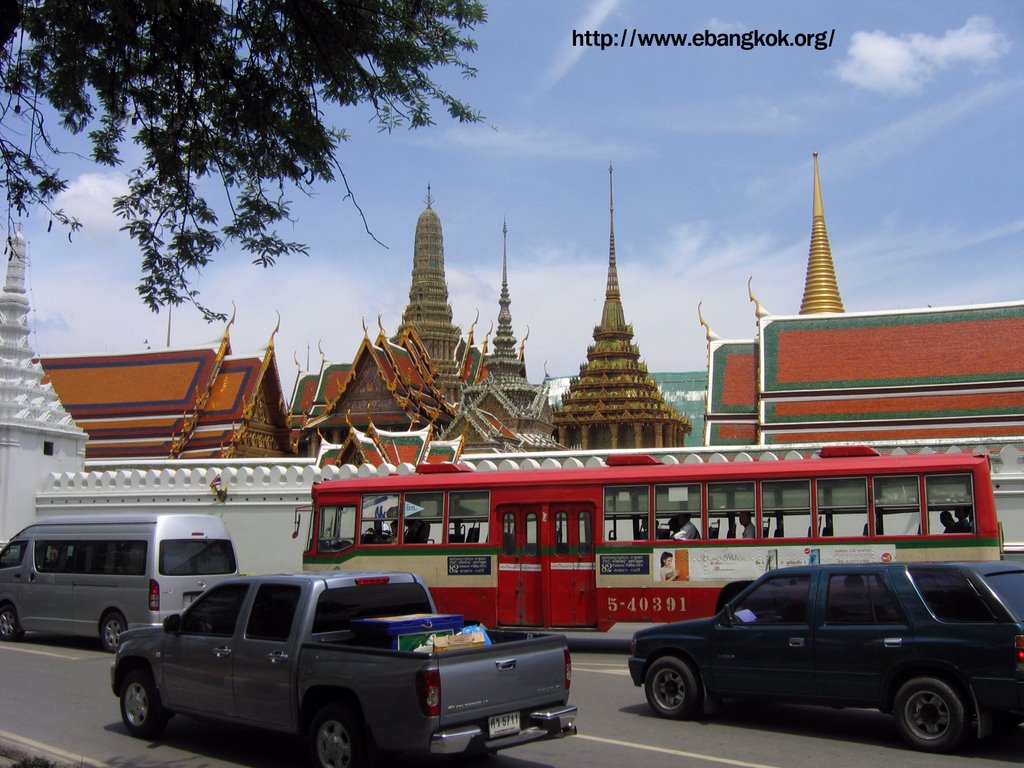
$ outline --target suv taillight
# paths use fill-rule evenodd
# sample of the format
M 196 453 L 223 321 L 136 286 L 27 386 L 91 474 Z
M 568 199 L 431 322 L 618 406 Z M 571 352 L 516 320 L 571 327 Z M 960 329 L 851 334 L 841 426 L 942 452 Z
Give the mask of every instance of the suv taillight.
M 429 669 L 418 672 L 416 679 L 416 688 L 421 709 L 427 717 L 440 717 L 441 693 L 439 670 L 435 669 Z
M 160 596 L 159 585 L 157 581 L 150 579 L 149 584 L 148 607 L 150 611 L 160 611 Z
M 566 692 L 570 690 L 572 675 L 572 668 L 570 651 L 566 645 L 563 649 L 564 653 L 565 675 L 564 687 Z
M 1018 665 L 1024 666 L 1024 635 L 1019 635 L 1015 637 L 1015 645 L 1016 661 Z

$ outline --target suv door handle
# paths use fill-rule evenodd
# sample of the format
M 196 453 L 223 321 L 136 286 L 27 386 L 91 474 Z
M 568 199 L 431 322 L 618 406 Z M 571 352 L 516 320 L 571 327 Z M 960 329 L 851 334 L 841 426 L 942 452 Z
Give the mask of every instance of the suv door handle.
M 268 654 L 268 658 L 271 664 L 279 664 L 288 661 L 289 655 L 280 650 L 276 650 Z
M 902 647 L 903 638 L 899 637 L 887 637 L 889 638 L 884 638 L 883 642 L 885 647 Z
M 219 646 L 213 649 L 213 655 L 217 658 L 225 658 L 231 655 L 232 651 L 231 647 L 225 646 Z
M 805 638 L 801 637 L 791 637 L 788 643 L 790 647 L 805 647 Z

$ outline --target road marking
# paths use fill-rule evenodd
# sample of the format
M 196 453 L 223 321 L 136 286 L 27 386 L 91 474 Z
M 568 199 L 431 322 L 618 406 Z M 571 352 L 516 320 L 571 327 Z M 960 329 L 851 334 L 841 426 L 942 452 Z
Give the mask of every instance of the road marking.
M 724 765 L 735 766 L 742 768 L 778 768 L 769 764 L 757 763 L 697 753 L 623 741 L 581 734 L 577 734 L 573 738 L 593 741 L 605 744 L 637 749 L 680 757 L 685 757 Z
M 65 653 L 60 653 L 37 650 L 23 647 L 8 646 L 4 646 L 3 650 L 9 651 L 64 659 L 69 660 L 81 660 L 87 657 L 69 655 Z
M 629 676 L 629 671 L 621 668 L 621 665 L 607 665 L 612 668 L 603 669 L 597 668 L 592 665 L 578 665 L 574 664 L 572 668 L 574 672 L 578 671 L 623 676 Z
M 79 754 L 64 751 L 55 747 L 4 731 L 0 731 L 0 740 L 11 746 L 15 750 L 22 750 L 31 752 L 37 755 L 41 754 L 48 758 L 56 759 L 69 764 L 89 768 L 112 768 L 109 764 L 89 759 Z

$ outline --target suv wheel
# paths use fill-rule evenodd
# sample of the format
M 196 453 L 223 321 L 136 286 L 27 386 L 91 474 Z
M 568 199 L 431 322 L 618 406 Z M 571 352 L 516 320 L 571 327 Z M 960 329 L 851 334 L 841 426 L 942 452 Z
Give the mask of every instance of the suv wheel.
M 657 714 L 665 718 L 678 719 L 690 718 L 699 711 L 703 698 L 703 690 L 693 669 L 684 661 L 675 657 L 668 656 L 659 659 L 652 664 L 645 677 L 645 692 L 648 703 Z
M 120 708 L 123 722 L 129 734 L 135 738 L 151 739 L 156 738 L 164 729 L 170 717 L 164 709 L 152 675 L 148 669 L 137 669 L 127 674 L 121 686 L 120 697 Z
M 909 680 L 900 687 L 894 701 L 894 714 L 900 734 L 912 747 L 929 752 L 945 752 L 955 749 L 966 737 L 968 728 L 966 704 L 960 694 L 944 681 L 936 678 L 921 677 Z

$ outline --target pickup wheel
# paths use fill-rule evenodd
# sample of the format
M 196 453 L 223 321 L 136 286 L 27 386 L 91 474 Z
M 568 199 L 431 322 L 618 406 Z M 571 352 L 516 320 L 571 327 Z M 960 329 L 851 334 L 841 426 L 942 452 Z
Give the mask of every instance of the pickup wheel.
M 652 664 L 645 677 L 645 692 L 648 703 L 659 716 L 672 719 L 684 719 L 692 717 L 699 711 L 703 700 L 703 690 L 694 671 L 691 666 L 679 658 L 668 656 L 659 659 Z
M 0 608 L 0 640 L 5 642 L 19 640 L 25 634 L 21 628 L 16 609 L 11 603 L 5 603 Z
M 328 704 L 318 711 L 310 726 L 309 735 L 309 747 L 313 763 L 318 768 L 364 768 L 368 763 L 361 724 L 350 709 L 338 704 Z
M 900 687 L 894 700 L 894 714 L 899 732 L 906 742 L 918 749 L 930 752 L 944 752 L 954 750 L 966 737 L 968 729 L 966 705 L 961 695 L 947 683 L 937 678 L 922 677 L 909 680 Z
M 130 735 L 137 738 L 152 739 L 158 736 L 164 729 L 170 717 L 164 709 L 157 689 L 151 673 L 148 669 L 136 669 L 128 674 L 122 683 L 120 693 L 120 707 L 122 720 Z
M 119 612 L 115 610 L 105 614 L 101 620 L 99 628 L 99 634 L 101 643 L 103 650 L 112 653 L 116 652 L 119 640 L 120 634 L 127 629 L 127 623 L 123 615 Z

